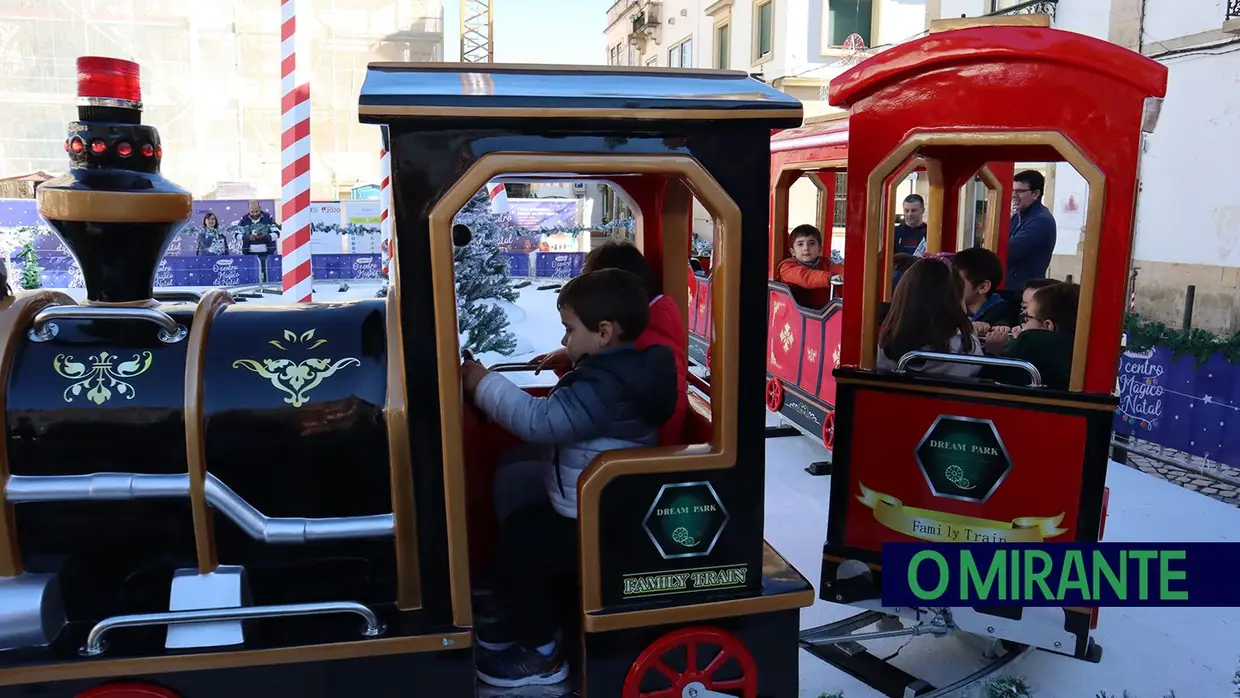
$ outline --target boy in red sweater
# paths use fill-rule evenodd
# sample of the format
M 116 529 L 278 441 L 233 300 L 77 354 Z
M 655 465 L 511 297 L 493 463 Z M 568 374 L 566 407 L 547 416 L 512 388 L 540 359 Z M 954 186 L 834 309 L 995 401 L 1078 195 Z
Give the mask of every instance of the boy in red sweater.
M 778 266 L 775 280 L 789 285 L 797 304 L 812 309 L 823 309 L 830 301 L 831 275 L 844 273 L 842 266 L 823 259 L 823 235 L 814 225 L 804 224 L 793 229 L 789 236 L 791 258 L 786 259 Z
M 676 359 L 678 380 L 678 399 L 674 415 L 659 428 L 659 445 L 683 445 L 687 408 L 687 377 L 688 369 L 686 329 L 678 308 L 671 299 L 661 294 L 655 274 L 638 248 L 629 242 L 609 241 L 589 252 L 583 264 L 582 274 L 610 268 L 620 269 L 635 274 L 641 279 L 650 299 L 650 314 L 648 326 L 635 342 L 635 348 L 642 349 L 656 345 L 664 345 L 671 349 Z M 559 377 L 572 368 L 572 362 L 564 348 L 534 357 L 533 362 L 539 365 L 538 371 L 552 369 Z

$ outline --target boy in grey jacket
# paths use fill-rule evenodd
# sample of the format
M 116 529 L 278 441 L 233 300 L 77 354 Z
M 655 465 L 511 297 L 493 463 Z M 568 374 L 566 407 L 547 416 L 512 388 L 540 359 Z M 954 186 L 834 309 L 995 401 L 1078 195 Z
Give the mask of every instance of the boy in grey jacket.
M 562 342 L 575 365 L 546 397 L 535 398 L 499 374 L 492 374 L 475 361 L 465 360 L 461 369 L 465 393 L 483 413 L 531 446 L 542 445 L 539 471 L 547 496 L 515 510 L 503 519 L 494 568 L 501 571 L 496 591 L 507 618 L 490 628 L 479 628 L 478 676 L 484 683 L 504 687 L 558 683 L 568 676 L 568 665 L 558 638 L 558 584 L 566 580 L 574 590 L 577 567 L 577 480 L 595 456 L 604 451 L 657 445 L 659 426 L 670 418 L 677 404 L 677 369 L 673 351 L 662 345 L 639 350 L 632 345 L 649 320 L 649 298 L 638 276 L 613 268 L 581 275 L 563 287 L 557 302 L 565 332 Z

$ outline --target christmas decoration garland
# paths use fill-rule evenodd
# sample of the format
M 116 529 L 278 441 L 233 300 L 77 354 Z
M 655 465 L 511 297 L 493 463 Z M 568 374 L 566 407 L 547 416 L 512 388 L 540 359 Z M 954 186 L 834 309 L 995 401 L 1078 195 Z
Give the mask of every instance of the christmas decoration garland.
M 1240 332 L 1222 336 L 1200 328 L 1183 329 L 1172 327 L 1160 322 L 1143 320 L 1137 313 L 1126 313 L 1124 328 L 1126 335 L 1126 351 L 1143 352 L 1159 346 L 1170 349 L 1173 357 L 1188 355 L 1194 357 L 1199 367 L 1216 354 L 1220 354 L 1233 363 L 1240 361 Z

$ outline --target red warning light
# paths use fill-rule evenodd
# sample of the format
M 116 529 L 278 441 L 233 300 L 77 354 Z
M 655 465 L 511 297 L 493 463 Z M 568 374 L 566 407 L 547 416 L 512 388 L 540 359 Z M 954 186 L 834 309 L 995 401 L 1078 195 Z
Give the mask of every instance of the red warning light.
M 122 157 L 127 157 L 131 155 L 133 151 L 132 145 L 126 142 L 122 142 L 116 145 L 116 152 Z
M 154 147 L 149 144 L 144 144 L 141 149 L 142 155 L 145 157 L 152 157 L 155 153 Z
M 162 158 L 162 146 L 157 146 L 155 150 L 155 156 L 158 158 Z
M 97 155 L 105 153 L 107 149 L 107 144 L 102 140 L 96 139 L 91 142 L 91 152 Z
M 74 153 L 81 153 L 85 148 L 84 141 L 79 137 L 74 137 L 69 142 L 69 149 Z
M 136 103 L 141 103 L 141 94 L 139 65 L 131 61 L 113 58 L 90 56 L 84 56 L 77 59 L 78 84 L 78 97 L 123 100 Z

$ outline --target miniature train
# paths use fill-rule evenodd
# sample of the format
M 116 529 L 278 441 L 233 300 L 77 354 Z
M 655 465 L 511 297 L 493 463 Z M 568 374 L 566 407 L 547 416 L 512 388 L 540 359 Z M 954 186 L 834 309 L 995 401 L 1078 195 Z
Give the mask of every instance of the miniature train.
M 79 62 L 79 115 L 66 136 L 71 170 L 39 188 L 39 206 L 83 269 L 86 302 L 52 291 L 25 293 L 0 315 L 0 390 L 5 437 L 0 457 L 0 698 L 154 698 L 478 695 L 472 588 L 496 528 L 486 497 L 505 433 L 462 399 L 453 268 L 456 211 L 496 177 L 596 179 L 621 188 L 635 204 L 644 255 L 687 320 L 691 309 L 684 278 L 693 197 L 705 204 L 718 226 L 709 292 L 712 378 L 708 396 L 692 391 L 684 444 L 603 453 L 578 482 L 579 598 L 565 600 L 575 670 L 557 694 L 609 698 L 791 698 L 799 694 L 799 648 L 805 648 L 892 695 L 943 695 L 850 645 L 868 638 L 964 631 L 1001 641 L 1002 663 L 1036 647 L 1096 661 L 1092 610 L 888 609 L 881 605 L 882 542 L 917 540 L 907 520 L 944 514 L 1051 540 L 1097 541 L 1105 518 L 1105 478 L 1138 152 L 1147 100 L 1165 94 L 1166 67 L 1108 43 L 1018 20 L 991 27 L 937 23 L 931 36 L 885 51 L 832 81 L 831 102 L 850 108 L 850 128 L 868 135 L 849 144 L 847 275 L 836 383 L 835 463 L 818 598 L 865 609 L 847 622 L 800 632 L 800 610 L 815 601 L 814 587 L 763 538 L 768 341 L 770 132 L 802 125 L 801 103 L 740 72 L 442 64 L 372 64 L 360 94 L 361 119 L 381 126 L 392 164 L 394 226 L 390 284 L 385 299 L 281 306 L 238 304 L 217 288 L 196 301 L 158 302 L 151 287 L 167 241 L 190 217 L 190 195 L 161 177 L 159 133 L 142 122 L 138 67 L 126 61 L 86 57 Z M 893 175 L 919 158 L 931 171 L 972 175 L 983 163 L 1062 157 L 1090 181 L 1082 311 L 1070 391 L 974 383 L 874 372 L 876 310 L 890 281 L 879 254 L 887 228 L 880 205 Z M 918 446 L 928 433 L 955 428 L 996 440 L 1003 458 L 977 466 L 991 484 L 984 498 L 949 491 Z M 900 617 L 901 629 L 854 635 L 853 630 Z M 947 245 L 940 221 L 931 225 L 931 245 Z M 1052 98 L 1056 90 L 1082 95 L 1070 106 Z M 1051 453 L 1039 433 L 1062 434 Z

